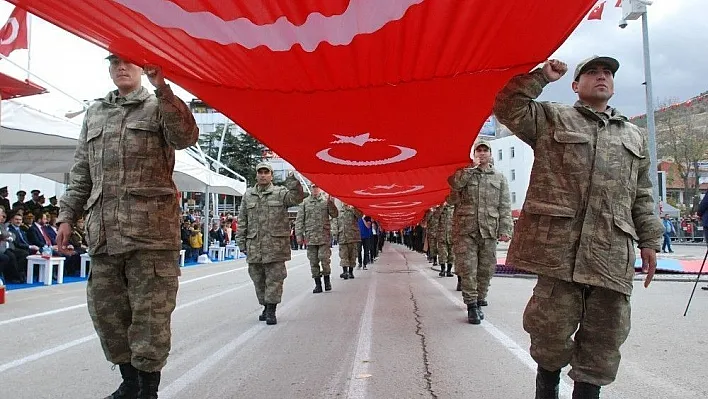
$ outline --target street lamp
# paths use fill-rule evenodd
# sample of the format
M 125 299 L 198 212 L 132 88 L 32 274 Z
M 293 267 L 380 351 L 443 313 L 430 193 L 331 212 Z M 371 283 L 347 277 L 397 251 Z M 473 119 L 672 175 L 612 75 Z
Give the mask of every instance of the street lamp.
M 650 178 L 653 187 L 652 194 L 657 211 L 659 203 L 658 180 L 657 154 L 656 149 L 656 135 L 653 98 L 653 88 L 652 83 L 648 31 L 647 6 L 652 4 L 652 1 L 646 0 L 622 0 L 622 18 L 619 22 L 619 27 L 623 29 L 627 27 L 627 20 L 635 20 L 641 17 L 642 21 L 643 48 L 645 79 L 647 127 L 650 162 Z

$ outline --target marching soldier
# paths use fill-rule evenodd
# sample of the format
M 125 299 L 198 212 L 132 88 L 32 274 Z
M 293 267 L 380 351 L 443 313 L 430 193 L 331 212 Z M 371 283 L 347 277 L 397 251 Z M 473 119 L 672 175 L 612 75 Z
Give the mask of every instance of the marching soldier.
M 573 399 L 599 398 L 601 387 L 614 381 L 620 362 L 620 348 L 630 332 L 630 296 L 633 285 L 635 257 L 634 242 L 638 242 L 644 270 L 648 272 L 644 287 L 649 285 L 656 268 L 656 254 L 659 250 L 663 227 L 654 211 L 649 153 L 646 134 L 607 103 L 614 93 L 614 77 L 620 63 L 613 58 L 593 56 L 581 62 L 575 69 L 572 86 L 579 99 L 573 106 L 555 103 L 535 101 L 545 86 L 560 79 L 567 71 L 566 63 L 556 60 L 546 61 L 542 68 L 512 78 L 497 96 L 494 111 L 499 120 L 534 150 L 535 158 L 528 192 L 507 257 L 508 264 L 538 274 L 537 283 L 524 313 L 524 327 L 531 339 L 530 354 L 538 364 L 536 398 L 557 398 L 561 368 L 571 364 L 569 376 L 575 381 Z
M 288 207 L 300 204 L 303 200 L 304 194 L 301 184 L 291 171 L 285 181 L 285 187 L 272 185 L 273 169 L 269 163 L 261 162 L 256 167 L 257 184 L 247 189 L 243 196 L 238 216 L 237 245 L 246 254 L 249 274 L 253 282 L 258 302 L 265 307 L 258 320 L 265 321 L 269 325 L 277 324 L 276 307 L 281 302 L 284 279 L 288 276 L 285 262 L 291 259 L 291 249 L 289 241 L 290 231 L 290 224 L 288 216 Z
M 316 185 L 312 183 L 311 188 L 312 195 L 304 199 L 298 210 L 295 226 L 298 245 L 307 241 L 307 256 L 310 262 L 312 276 L 315 281 L 315 287 L 312 293 L 322 293 L 322 277 L 324 277 L 325 291 L 332 290 L 330 278 L 331 270 L 330 266 L 331 260 L 331 227 L 330 218 L 338 217 L 338 210 L 332 198 L 322 192 Z
M 452 189 L 450 198 L 454 206 L 453 235 L 456 273 L 460 276 L 462 295 L 468 310 L 468 321 L 472 324 L 480 324 L 485 315 L 480 308 L 487 305 L 486 298 L 490 282 L 496 267 L 496 252 L 497 240 L 508 241 L 511 233 L 512 224 L 508 184 L 504 175 L 494 169 L 491 163 L 491 143 L 480 139 L 473 147 L 476 166 L 469 168 L 461 168 L 449 177 L 448 181 Z
M 337 219 L 338 231 L 338 239 L 340 262 L 343 272 L 340 277 L 346 280 L 354 278 L 353 269 L 357 262 L 358 246 L 361 241 L 359 225 L 359 221 L 363 216 L 362 212 L 350 205 L 343 204 Z
M 91 270 L 87 285 L 88 309 L 107 360 L 119 366 L 123 381 L 119 387 L 109 398 L 156 398 L 161 376 L 171 345 L 171 316 L 175 307 L 178 287 L 180 238 L 179 218 L 180 212 L 175 184 L 172 177 L 175 161 L 175 150 L 189 147 L 197 142 L 199 132 L 193 116 L 184 102 L 174 95 L 159 67 L 141 67 L 116 55 L 109 55 L 109 73 L 117 89 L 98 100 L 88 108 L 79 139 L 66 193 L 61 198 L 57 242 L 59 250 L 66 253 L 73 228 L 86 211 L 86 237 L 91 257 Z M 156 90 L 154 95 L 141 85 L 143 70 Z

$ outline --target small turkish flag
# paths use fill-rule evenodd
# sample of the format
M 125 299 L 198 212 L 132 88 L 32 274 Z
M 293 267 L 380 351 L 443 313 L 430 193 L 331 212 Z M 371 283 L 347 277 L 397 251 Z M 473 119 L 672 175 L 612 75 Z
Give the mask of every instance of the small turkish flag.
M 587 20 L 601 20 L 603 11 L 604 9 L 605 1 L 603 1 L 603 2 L 595 6 L 592 10 L 588 16 Z
M 622 0 L 617 0 L 615 7 L 620 8 L 618 7 L 622 7 Z
M 28 49 L 27 18 L 27 11 L 16 7 L 11 14 L 7 22 L 0 30 L 0 54 L 7 56 L 13 51 L 17 49 Z

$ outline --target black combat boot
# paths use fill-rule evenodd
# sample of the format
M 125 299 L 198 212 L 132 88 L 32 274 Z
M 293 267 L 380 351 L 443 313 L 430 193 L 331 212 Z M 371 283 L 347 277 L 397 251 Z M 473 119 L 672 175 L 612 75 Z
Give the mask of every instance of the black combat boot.
M 349 278 L 348 271 L 348 267 L 343 267 L 343 272 L 344 273 L 340 274 L 340 277 L 346 280 Z
M 349 279 L 353 279 L 355 278 L 353 272 L 354 267 L 353 269 L 353 267 L 349 267 L 348 277 Z
M 315 279 L 314 277 L 315 284 L 315 288 L 313 289 L 313 293 L 321 293 L 323 292 L 322 285 L 321 277 L 316 277 Z
M 158 399 L 158 390 L 161 376 L 161 372 L 149 372 L 139 371 L 138 377 L 139 381 L 139 392 L 137 398 L 140 399 Z
M 594 385 L 589 383 L 581 382 L 575 382 L 572 397 L 572 399 L 599 399 L 600 395 L 600 386 Z
M 119 364 L 119 367 L 123 381 L 118 388 L 118 389 L 105 399 L 136 399 L 139 391 L 138 370 L 129 363 Z
M 458 275 L 457 278 L 457 284 L 456 291 L 462 291 L 461 286 L 461 276 Z
M 446 278 L 447 277 L 452 277 L 454 276 L 452 272 L 452 263 L 448 263 L 447 266 Z
M 484 320 L 485 316 L 485 315 L 482 310 L 481 307 L 479 300 L 477 300 L 477 312 L 480 318 L 480 320 Z
M 444 277 L 445 275 L 445 266 L 441 264 L 440 269 L 441 267 L 441 269 L 438 275 L 440 276 L 438 277 Z
M 488 306 L 488 301 L 487 303 L 486 299 L 478 299 L 477 304 L 478 302 L 478 306 Z
M 325 291 L 331 291 L 332 289 L 330 278 L 330 275 L 325 275 L 324 278 L 324 287 Z
M 476 302 L 472 302 L 474 303 L 467 304 L 468 316 L 468 322 L 471 324 L 477 324 L 475 325 L 481 324 L 481 320 L 480 316 L 478 312 L 478 308 Z
M 555 371 L 548 371 L 539 366 L 537 367 L 536 387 L 536 392 L 535 399 L 559 399 L 559 393 L 560 369 Z
M 433 257 L 433 266 L 437 266 L 438 265 L 438 261 L 437 261 L 438 259 L 437 255 Z
M 262 312 L 259 316 L 259 321 L 266 321 L 266 314 L 267 308 L 265 305 L 264 308 Z
M 276 311 L 277 304 L 266 304 L 266 324 L 269 325 L 273 325 L 277 324 Z

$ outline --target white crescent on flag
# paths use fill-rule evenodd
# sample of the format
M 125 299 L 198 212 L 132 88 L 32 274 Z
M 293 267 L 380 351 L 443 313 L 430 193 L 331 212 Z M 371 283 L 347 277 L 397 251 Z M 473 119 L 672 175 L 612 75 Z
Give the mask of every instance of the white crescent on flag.
M 325 16 L 317 12 L 309 14 L 304 24 L 296 26 L 284 16 L 277 19 L 273 24 L 257 25 L 248 19 L 243 18 L 227 21 L 209 12 L 188 12 L 169 0 L 112 0 L 141 15 L 157 25 L 166 28 L 180 29 L 194 38 L 214 41 L 223 45 L 238 44 L 250 49 L 260 46 L 265 46 L 274 51 L 288 51 L 296 44 L 300 44 L 305 51 L 313 52 L 319 44 L 325 42 L 335 45 L 348 45 L 357 35 L 375 33 L 388 23 L 402 18 L 409 8 L 427 0 L 351 0 L 346 10 L 340 15 Z
M 0 41 L 0 45 L 7 45 L 13 43 L 17 38 L 19 34 L 19 23 L 15 17 L 10 17 L 1 31 L 4 32 L 9 26 L 11 29 L 11 33 L 6 39 L 4 34 L 3 37 Z

